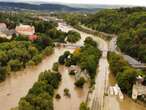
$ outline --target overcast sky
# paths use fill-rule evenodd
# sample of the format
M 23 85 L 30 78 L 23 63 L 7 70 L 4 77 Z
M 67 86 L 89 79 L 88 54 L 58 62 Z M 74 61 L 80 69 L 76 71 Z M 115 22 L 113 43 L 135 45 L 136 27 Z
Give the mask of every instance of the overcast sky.
M 109 4 L 116 5 L 114 4 L 121 5 L 134 5 L 138 6 L 136 5 L 141 6 L 146 6 L 146 0 L 6 0 L 9 1 L 24 2 L 53 2 L 57 3 L 55 2 L 64 3 L 71 3 L 86 4 L 108 4 L 111 5 Z M 1 1 L 7 1 L 5 0 L 0 0 Z

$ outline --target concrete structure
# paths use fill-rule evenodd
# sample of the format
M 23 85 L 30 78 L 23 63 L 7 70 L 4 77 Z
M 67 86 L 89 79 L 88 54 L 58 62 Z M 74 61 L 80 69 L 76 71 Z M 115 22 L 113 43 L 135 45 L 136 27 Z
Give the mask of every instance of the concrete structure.
M 75 65 L 71 65 L 68 70 L 68 72 L 75 71 L 73 72 L 78 73 L 79 72 L 80 74 L 81 70 L 80 67 Z
M 12 37 L 12 35 L 8 35 L 2 32 L 0 32 L 0 38 L 2 38 L 11 39 Z
M 34 26 L 26 25 L 22 25 L 21 23 L 18 27 L 17 25 L 15 29 L 17 35 L 18 34 L 27 36 L 34 35 L 35 31 L 35 30 Z
M 108 93 L 109 95 L 113 95 L 118 96 L 119 99 L 122 100 L 124 99 L 124 95 L 123 95 L 119 86 L 118 85 L 117 83 L 115 86 L 110 86 L 108 89 Z
M 13 30 L 9 30 L 6 25 L 5 23 L 0 23 L 0 38 L 1 38 L 11 39 L 12 38 Z
M 138 61 L 135 59 L 127 55 L 122 54 L 123 58 L 127 61 L 128 61 L 129 64 L 133 67 L 139 69 L 145 69 L 146 68 L 146 64 L 142 63 L 139 61 Z
M 144 84 L 143 86 L 144 79 L 140 76 L 138 76 L 137 79 L 136 84 L 133 85 L 132 93 L 132 97 L 135 101 L 139 95 L 146 95 L 146 87 Z
M 0 32 L 4 32 L 8 30 L 6 24 L 4 23 L 0 23 Z

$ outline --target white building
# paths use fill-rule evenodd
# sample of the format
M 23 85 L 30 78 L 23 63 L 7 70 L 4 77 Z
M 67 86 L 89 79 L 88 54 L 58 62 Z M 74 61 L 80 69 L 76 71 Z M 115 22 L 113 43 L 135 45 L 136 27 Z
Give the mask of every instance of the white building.
M 12 35 L 8 35 L 2 32 L 0 32 L 0 38 L 2 38 L 11 39 L 12 37 Z
M 6 24 L 4 23 L 0 23 L 0 32 L 4 32 L 8 30 Z
M 137 99 L 138 96 L 141 95 L 146 95 L 146 86 L 142 84 L 144 82 L 144 78 L 143 78 L 140 76 L 138 76 L 137 79 L 136 84 L 133 85 L 132 93 L 132 97 L 134 100 Z
M 12 38 L 12 34 L 13 34 L 12 30 L 9 30 L 6 25 L 5 23 L 0 23 L 0 38 L 12 39 L 10 38 Z
M 35 31 L 35 30 L 34 26 L 26 25 L 22 25 L 21 23 L 18 27 L 17 25 L 15 29 L 16 33 L 16 34 L 25 35 L 27 36 L 34 35 Z

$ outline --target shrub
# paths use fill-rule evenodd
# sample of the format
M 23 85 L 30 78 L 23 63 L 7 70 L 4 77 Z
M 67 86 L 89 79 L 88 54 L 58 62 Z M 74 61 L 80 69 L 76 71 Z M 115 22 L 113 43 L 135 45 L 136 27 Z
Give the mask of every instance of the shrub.
M 61 96 L 58 94 L 56 94 L 55 98 L 57 99 L 61 99 Z
M 85 80 L 82 76 L 80 79 L 75 82 L 75 86 L 80 88 L 84 88 L 83 87 L 86 81 Z
M 70 97 L 72 95 L 69 93 L 69 89 L 65 88 L 64 91 L 64 95 Z
M 58 71 L 59 65 L 57 62 L 53 64 L 53 66 L 52 70 L 57 71 Z
M 73 71 L 72 69 L 69 73 L 69 75 L 75 75 L 74 69 Z
M 68 32 L 67 39 L 68 42 L 75 43 L 81 39 L 80 33 L 79 33 L 75 31 L 72 30 Z
M 89 108 L 86 103 L 82 102 L 80 105 L 80 110 L 89 110 Z

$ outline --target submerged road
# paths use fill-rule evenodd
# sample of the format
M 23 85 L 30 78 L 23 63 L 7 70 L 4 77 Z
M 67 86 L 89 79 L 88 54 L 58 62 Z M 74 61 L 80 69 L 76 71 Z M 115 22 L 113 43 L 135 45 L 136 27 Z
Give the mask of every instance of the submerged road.
M 70 30 L 74 30 L 80 33 L 81 35 L 81 39 L 77 44 L 83 45 L 85 38 L 90 36 L 90 37 L 98 43 L 98 47 L 102 52 L 102 56 L 99 61 L 99 65 L 97 71 L 97 76 L 95 80 L 96 84 L 95 85 L 95 91 L 94 89 L 92 96 L 91 94 L 90 99 L 91 101 L 89 103 L 91 110 L 104 110 L 104 108 L 106 108 L 105 110 L 120 110 L 120 108 L 117 99 L 116 101 L 115 99 L 116 103 L 114 102 L 112 103 L 111 101 L 111 104 L 115 106 L 115 104 L 116 104 L 117 108 L 115 109 L 109 109 L 108 105 L 106 104 L 105 101 L 104 95 L 106 92 L 108 86 L 108 82 L 109 78 L 108 80 L 109 76 L 108 78 L 110 72 L 109 69 L 109 65 L 107 59 L 107 53 L 109 49 L 109 44 L 104 40 L 98 37 L 94 36 L 90 34 L 85 33 L 73 28 L 73 27 L 70 26 L 65 24 L 66 23 L 59 23 L 59 25 L 58 29 L 63 30 L 61 31 L 68 32 Z M 106 107 L 105 107 L 106 105 L 108 106 Z

